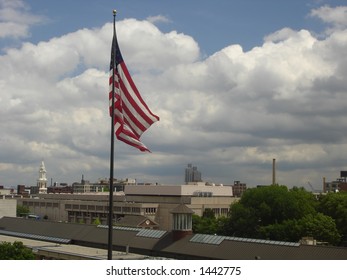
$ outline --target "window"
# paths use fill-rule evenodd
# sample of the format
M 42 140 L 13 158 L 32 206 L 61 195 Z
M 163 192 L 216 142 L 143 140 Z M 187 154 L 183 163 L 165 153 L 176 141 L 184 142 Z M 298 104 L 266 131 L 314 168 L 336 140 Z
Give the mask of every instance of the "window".
M 149 208 L 145 208 L 145 214 L 150 215 L 156 214 L 157 208 L 151 207 L 147 207 Z
M 191 230 L 192 228 L 192 215 L 188 214 L 176 214 L 173 216 L 174 222 L 173 229 L 176 230 Z

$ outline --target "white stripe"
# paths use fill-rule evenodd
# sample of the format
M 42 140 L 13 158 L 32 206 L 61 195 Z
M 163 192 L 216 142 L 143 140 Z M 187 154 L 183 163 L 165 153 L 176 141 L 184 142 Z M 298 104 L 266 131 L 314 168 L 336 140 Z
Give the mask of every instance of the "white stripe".
M 146 149 L 148 149 L 143 143 L 123 133 L 120 133 L 118 137 L 127 141 L 136 145 L 137 146 L 142 147 Z
M 157 120 L 147 109 L 138 98 L 136 94 L 134 92 L 125 75 L 121 66 L 123 64 L 119 64 L 118 71 L 121 78 L 130 95 L 131 95 L 134 100 L 134 101 L 144 113 L 144 114 L 154 122 L 158 121 Z M 131 113 L 142 123 L 144 127 L 148 128 L 150 125 L 138 114 L 136 110 L 131 110 Z M 134 107 L 129 103 L 128 99 L 123 100 L 123 101 L 127 106 L 130 109 Z
M 132 120 L 126 113 L 126 112 L 122 110 L 121 116 L 119 111 L 120 110 L 116 110 L 114 115 L 116 115 L 124 121 L 126 119 L 133 131 L 130 132 L 134 133 L 134 131 L 137 135 L 141 136 L 143 132 L 149 128 L 151 126 L 144 119 L 140 117 L 136 110 L 131 110 L 132 112 L 136 112 L 135 116 L 134 117 L 136 118 L 144 125 L 145 129 L 143 130 L 136 125 Z M 119 94 L 122 101 L 126 103 L 130 109 L 133 108 L 128 100 L 124 97 L 120 88 L 116 87 L 115 88 L 115 92 Z M 126 86 L 130 87 L 127 90 L 131 89 L 130 84 L 127 81 Z M 110 99 L 109 101 L 109 105 L 111 108 L 112 104 L 112 99 Z M 112 83 L 110 85 L 110 92 L 112 92 L 113 88 Z M 118 83 L 118 77 L 117 75 L 114 77 L 116 82 Z M 123 73 L 123 80 L 126 80 L 126 77 Z M 119 112 L 117 115 L 116 111 L 118 111 Z M 130 90 L 130 93 L 134 91 Z M 112 75 L 112 70 L 111 73 L 110 75 Z M 134 94 L 133 94 L 133 95 L 137 96 Z
M 121 126 L 122 125 L 118 122 L 116 122 L 115 126 L 114 127 L 116 132 Z
M 131 117 L 130 119 L 124 110 L 123 114 L 124 118 L 129 122 L 129 125 L 140 137 L 144 131 L 141 129 L 134 123 L 133 122 L 131 119 Z M 148 123 L 148 127 L 146 127 L 145 131 L 147 128 L 151 126 Z
M 136 134 L 140 136 L 147 129 L 151 126 L 145 119 L 141 117 L 141 113 L 145 115 L 155 123 L 158 119 L 152 115 L 149 110 L 145 106 L 133 90 L 129 82 L 132 78 L 127 79 L 122 67 L 122 64 L 119 64 L 118 71 L 119 76 L 115 74 L 113 83 L 114 84 L 110 83 L 109 86 L 109 92 L 112 93 L 114 87 L 115 103 L 120 99 L 122 104 L 120 108 L 115 108 L 114 112 L 116 120 L 114 126 L 117 137 L 119 140 L 128 142 L 127 144 L 131 145 L 139 149 L 144 150 L 149 150 L 143 143 L 138 140 Z M 119 86 L 119 80 L 121 79 L 130 95 L 139 108 L 139 110 L 135 109 L 130 102 L 126 97 Z M 137 126 L 127 114 L 123 110 L 123 106 L 126 106 L 136 120 L 142 124 L 144 128 L 144 130 Z M 110 69 L 110 77 L 112 80 L 113 73 L 113 69 Z M 109 106 L 112 107 L 112 97 L 109 101 Z M 124 133 L 128 133 L 133 136 L 133 137 L 126 134 Z M 125 123 L 125 119 L 129 124 Z M 125 69 L 127 67 L 124 65 Z
M 126 87 L 129 93 L 142 111 L 145 110 L 146 113 L 146 109 L 138 99 L 136 95 L 133 91 L 122 69 L 122 67 L 118 67 L 119 75 L 120 75 L 125 87 Z M 128 109 L 129 109 L 132 114 L 144 127 L 148 128 L 149 124 L 142 117 L 134 108 L 127 98 L 121 93 L 122 95 L 121 97 L 123 102 Z M 141 131 L 140 136 L 143 132 L 142 129 L 141 129 L 131 121 L 131 120 L 126 114 L 126 119 L 136 132 Z M 147 112 L 146 115 L 148 115 Z

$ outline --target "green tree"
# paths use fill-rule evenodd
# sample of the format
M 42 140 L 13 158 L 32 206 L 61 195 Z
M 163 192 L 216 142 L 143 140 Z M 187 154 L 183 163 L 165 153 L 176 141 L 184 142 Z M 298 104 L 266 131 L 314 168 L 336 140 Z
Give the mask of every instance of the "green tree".
M 301 239 L 302 235 L 302 227 L 296 219 L 292 219 L 290 220 L 286 220 L 279 224 L 272 224 L 265 226 L 260 227 L 259 230 L 259 237 L 263 239 L 275 240 L 282 241 L 295 241 L 295 242 Z
M 300 219 L 293 219 L 284 221 L 279 224 L 272 224 L 264 226 L 259 229 L 259 235 L 261 238 L 274 240 L 285 241 L 297 242 L 304 236 L 312 237 L 318 241 L 328 242 L 333 245 L 339 244 L 340 239 L 340 235 L 337 230 L 334 220 L 332 218 L 321 213 L 317 213 L 315 214 L 309 214 L 305 216 Z
M 217 226 L 215 218 L 207 218 L 201 217 L 197 215 L 193 215 L 193 220 L 192 218 L 193 226 L 193 232 L 196 233 L 211 234 L 215 234 Z
M 16 214 L 17 217 L 20 217 L 25 216 L 30 213 L 30 211 L 28 207 L 20 205 L 17 205 Z
M 314 214 L 317 212 L 318 202 L 315 196 L 310 192 L 306 191 L 303 187 L 299 188 L 295 187 L 289 190 L 289 194 L 291 198 L 291 208 L 287 210 L 291 213 L 291 218 L 297 219 L 310 214 Z
M 248 189 L 242 196 L 239 202 L 232 204 L 230 208 L 230 219 L 229 224 L 226 225 L 228 229 L 227 231 L 228 235 L 233 235 L 245 237 L 252 237 L 256 238 L 264 235 L 264 231 L 260 233 L 260 228 L 270 225 L 283 223 L 285 221 L 293 219 L 299 219 L 305 215 L 315 213 L 317 203 L 313 195 L 301 188 L 295 188 L 290 190 L 285 186 L 273 185 L 263 187 Z
M 308 236 L 312 237 L 318 241 L 328 242 L 333 245 L 337 245 L 340 241 L 341 237 L 336 227 L 335 221 L 330 217 L 321 213 L 318 213 L 314 215 L 310 214 L 305 216 L 298 221 L 300 225 L 302 230 L 301 235 L 304 236 Z
M 256 230 L 258 226 L 260 221 L 259 222 L 260 217 L 254 208 L 255 207 L 249 207 L 240 202 L 237 202 L 231 205 L 231 215 L 229 219 L 229 223 L 225 224 L 226 228 L 223 232 L 227 235 L 232 235 L 246 237 L 256 237 Z
M 95 218 L 92 224 L 97 225 L 101 225 L 101 222 L 99 218 L 97 216 L 96 220 Z
M 276 223 L 280 223 L 285 220 L 296 218 L 300 218 L 305 215 L 316 212 L 316 205 L 317 203 L 313 195 L 302 188 L 294 188 L 290 190 L 285 186 L 271 185 L 271 186 L 248 189 L 243 195 L 240 201 L 241 204 L 248 208 L 254 209 L 261 225 L 266 225 Z
M 215 217 L 215 215 L 212 209 L 208 208 L 204 210 L 203 214 L 203 218 L 212 219 L 216 218 Z
M 214 212 L 210 209 L 205 209 L 203 213 L 202 217 L 201 217 L 197 215 L 193 215 L 192 220 L 193 232 L 197 233 L 210 234 L 215 234 L 217 230 L 217 223 Z
M 31 249 L 28 248 L 24 246 L 22 242 L 15 241 L 12 245 L 10 242 L 1 242 L 0 245 L 0 259 L 3 260 L 31 260 L 35 259 L 35 256 Z
M 202 217 L 199 216 L 194 214 L 192 218 L 192 222 L 193 230 L 194 233 L 211 234 L 223 234 L 224 232 L 225 225 L 229 218 L 225 217 L 220 217 L 216 218 L 214 213 L 212 209 L 205 209 L 204 213 L 203 213 Z
M 263 187 L 248 189 L 243 195 L 239 201 L 231 205 L 229 222 L 225 223 L 224 231 L 227 235 L 231 235 L 243 237 L 262 238 L 266 238 L 278 240 L 297 240 L 301 233 L 300 226 L 297 221 L 307 215 L 312 215 L 316 214 L 317 202 L 314 196 L 302 188 L 294 188 L 290 190 L 285 186 L 272 185 Z
M 323 195 L 319 197 L 319 202 L 318 211 L 324 214 L 329 216 L 334 219 L 338 231 L 341 236 L 341 245 L 347 246 L 347 193 L 339 192 L 341 193 L 328 193 L 327 195 Z

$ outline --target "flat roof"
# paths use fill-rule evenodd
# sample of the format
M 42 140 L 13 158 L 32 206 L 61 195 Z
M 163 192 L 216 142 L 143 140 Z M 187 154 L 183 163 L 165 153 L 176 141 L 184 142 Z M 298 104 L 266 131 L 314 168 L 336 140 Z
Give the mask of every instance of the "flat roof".
M 4 235 L 0 234 L 0 242 L 8 242 L 12 243 L 16 241 L 22 242 L 25 246 L 32 249 L 34 253 L 39 255 L 43 257 L 61 259 L 85 260 L 89 259 L 100 260 L 107 260 L 108 256 L 108 251 L 105 249 L 89 247 L 82 246 L 70 244 L 61 244 L 53 242 L 43 241 Z M 148 259 L 149 257 L 145 255 L 136 254 L 132 253 L 128 253 L 124 251 L 112 251 L 112 260 L 135 260 Z
M 305 245 L 295 242 L 286 242 L 234 237 L 199 234 L 189 234 L 177 240 L 172 232 L 126 227 L 113 227 L 113 248 L 118 250 L 115 257 L 119 254 L 118 258 L 133 258 L 137 259 L 148 258 L 193 259 L 250 260 L 254 259 L 273 260 L 347 260 L 347 247 L 341 247 L 313 245 Z M 90 259 L 105 258 L 108 239 L 108 231 L 107 226 L 102 226 L 68 223 L 64 223 L 6 217 L 2 217 L 0 221 L 0 241 L 10 238 L 14 240 L 25 240 L 30 246 L 34 246 L 36 250 L 41 250 L 47 254 L 51 253 L 59 257 L 60 252 L 65 259 L 81 259 L 86 256 Z M 60 239 L 72 241 L 67 244 L 62 244 L 57 241 Z M 132 253 L 126 256 L 125 251 Z

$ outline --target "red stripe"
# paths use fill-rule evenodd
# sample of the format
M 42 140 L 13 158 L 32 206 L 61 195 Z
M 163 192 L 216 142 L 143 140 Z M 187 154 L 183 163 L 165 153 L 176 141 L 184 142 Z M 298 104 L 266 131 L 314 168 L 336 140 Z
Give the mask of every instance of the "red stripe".
M 117 137 L 117 139 L 122 141 L 127 144 L 137 148 L 141 151 L 143 152 L 147 151 L 150 152 L 150 151 L 147 147 L 143 145 L 144 146 L 140 146 L 131 142 L 126 139 L 119 137 Z
M 149 128 L 154 122 L 159 120 L 159 117 L 153 114 L 142 98 L 129 73 L 125 63 L 122 61 L 118 64 L 121 68 L 114 69 L 114 76 L 111 68 L 110 72 L 109 83 L 110 88 L 109 93 L 109 103 L 112 102 L 113 93 L 115 95 L 114 110 L 114 125 L 119 124 L 118 128 L 115 132 L 117 139 L 129 145 L 137 148 L 141 151 L 150 151 L 140 140 L 141 134 Z M 117 70 L 123 71 L 122 76 L 127 81 L 123 81 Z M 110 116 L 112 113 L 112 104 L 109 105 Z M 115 92 L 113 92 L 113 82 L 114 84 L 114 88 Z M 151 115 L 155 120 L 150 119 Z M 125 101 L 130 104 L 128 105 L 124 102 Z M 115 81 L 112 80 L 115 76 Z M 142 120 L 140 122 L 140 116 Z M 146 122 L 147 124 L 141 123 Z
M 151 115 L 157 119 L 158 120 L 160 119 L 152 113 L 145 102 L 144 101 L 138 91 L 130 75 L 126 66 L 123 61 L 120 65 L 124 74 L 134 93 L 137 97 L 141 103 L 147 110 L 149 115 Z M 136 103 L 126 87 L 125 86 L 122 80 L 120 84 L 122 90 L 124 91 L 125 95 L 131 104 L 137 112 L 142 112 L 140 115 L 148 122 L 146 123 L 152 124 L 153 122 L 149 117 L 148 119 L 147 113 L 143 111 L 139 107 L 137 103 Z
M 158 121 L 159 119 L 159 117 L 154 115 L 149 108 L 142 98 L 138 91 L 136 86 L 133 81 L 126 66 L 124 62 L 123 61 L 120 65 L 130 85 L 137 97 L 143 105 L 153 117 L 157 118 Z
M 135 136 L 132 132 L 121 127 L 120 127 L 116 133 L 117 139 L 122 141 L 141 150 L 142 151 L 149 151 L 149 149 Z M 131 140 L 136 140 L 140 143 L 138 143 Z M 128 136 L 131 139 L 129 140 L 128 141 Z M 124 134 L 124 136 L 121 135 Z M 127 137 L 124 137 L 125 136 Z
M 126 106 L 123 106 L 123 109 L 124 111 L 131 120 L 142 132 L 139 136 L 136 131 L 135 129 L 134 132 L 139 138 L 143 132 L 147 130 L 148 129 L 144 126 L 142 124 L 132 113 Z M 131 127 L 134 125 L 130 124 L 127 118 L 126 117 L 124 121 Z
M 142 151 L 149 151 L 147 147 L 142 143 L 137 135 L 133 133 L 133 131 L 126 129 L 123 119 L 119 118 L 117 112 L 116 113 L 115 120 L 115 124 L 120 123 L 121 125 L 117 130 L 115 133 L 117 137 L 117 139 L 122 141 L 141 150 Z M 119 113 L 123 113 L 121 111 L 122 107 L 120 105 L 120 100 L 116 100 L 118 101 L 115 104 L 116 109 Z M 122 137 L 122 133 L 123 134 L 131 139 L 130 140 L 128 138 Z M 139 143 L 130 141 L 132 140 L 136 140 L 141 143 Z
M 144 113 L 142 110 L 135 101 L 130 94 L 124 84 L 121 80 L 120 85 L 120 86 L 125 98 L 127 98 L 127 99 L 131 106 L 130 109 L 124 102 L 123 105 L 123 109 L 127 112 L 128 116 L 134 124 L 136 124 L 142 131 L 143 132 L 147 130 L 147 127 L 143 126 L 139 121 L 133 114 L 132 111 L 135 111 L 144 121 L 148 123 L 149 126 L 154 123 L 147 115 L 145 111 Z

